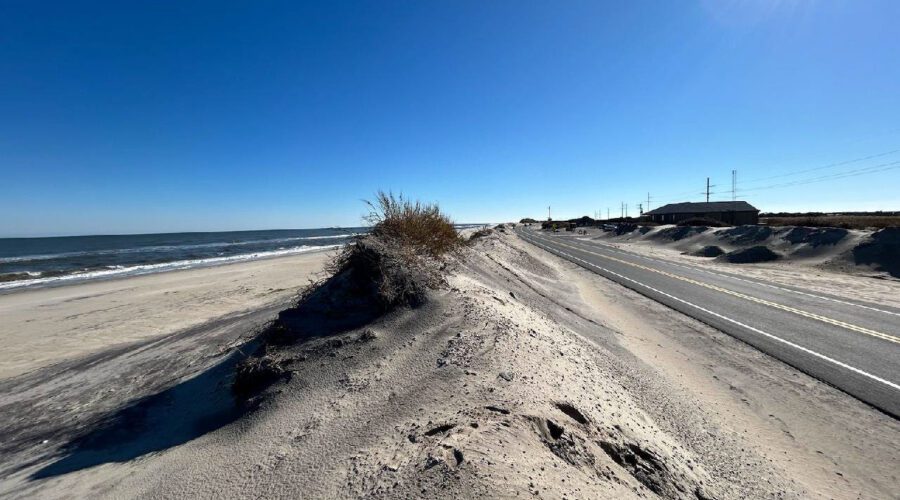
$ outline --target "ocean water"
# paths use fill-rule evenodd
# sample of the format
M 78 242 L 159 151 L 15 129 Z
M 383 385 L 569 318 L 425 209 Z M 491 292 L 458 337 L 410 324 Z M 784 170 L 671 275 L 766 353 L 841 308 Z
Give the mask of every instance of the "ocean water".
M 330 228 L 319 229 L 217 232 L 33 238 L 0 238 L 0 292 L 29 287 L 58 285 L 88 280 L 100 279 L 192 268 L 335 248 L 345 244 L 354 236 L 365 232 L 367 228 Z

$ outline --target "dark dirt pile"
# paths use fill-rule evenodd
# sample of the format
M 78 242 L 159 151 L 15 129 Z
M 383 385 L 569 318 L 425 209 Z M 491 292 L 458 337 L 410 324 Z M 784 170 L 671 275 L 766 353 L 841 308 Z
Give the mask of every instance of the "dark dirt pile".
M 779 259 L 781 256 L 765 246 L 760 245 L 748 248 L 736 250 L 720 256 L 717 259 L 733 263 L 738 263 L 742 264 L 749 263 L 756 263 L 773 261 Z
M 694 256 L 705 257 L 717 257 L 724 254 L 726 252 L 718 246 L 711 245 L 709 246 L 705 246 L 700 249 L 690 253 L 690 255 Z
M 833 228 L 795 227 L 781 237 L 792 244 L 797 244 L 806 243 L 813 247 L 825 245 L 835 245 L 848 235 L 847 229 Z
M 633 232 L 638 229 L 637 224 L 631 223 L 625 223 L 621 224 L 618 224 L 613 232 L 618 236 Z
M 757 243 L 764 241 L 772 236 L 773 231 L 770 227 L 751 225 L 744 225 L 721 231 L 718 233 L 719 237 L 734 244 L 739 245 Z
M 853 249 L 853 258 L 855 263 L 859 265 L 869 265 L 880 271 L 884 271 L 895 277 L 900 277 L 900 227 L 888 227 L 875 232 L 869 241 L 862 243 Z
M 654 238 L 675 241 L 681 240 L 707 231 L 710 228 L 703 226 L 677 226 L 663 229 L 651 236 Z

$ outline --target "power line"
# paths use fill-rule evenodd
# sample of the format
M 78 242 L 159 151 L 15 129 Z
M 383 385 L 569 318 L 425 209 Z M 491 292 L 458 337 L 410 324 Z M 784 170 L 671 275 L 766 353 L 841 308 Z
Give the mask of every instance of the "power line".
M 733 185 L 734 197 L 741 193 L 772 189 L 828 180 L 880 172 L 895 169 L 894 165 L 900 161 L 896 161 L 847 171 L 835 172 L 827 175 L 814 177 L 809 179 L 802 179 L 769 185 L 742 189 L 736 186 L 736 172 L 733 172 Z M 892 150 L 837 162 L 817 167 L 781 174 L 742 181 L 743 184 L 758 182 L 765 180 L 782 178 L 851 164 L 886 156 L 900 152 L 900 148 Z M 667 203 L 681 200 L 685 197 L 699 194 L 693 191 L 673 195 L 662 199 L 657 199 L 657 203 Z M 715 191 L 709 191 L 710 195 L 723 193 Z M 706 196 L 705 190 L 698 195 Z
M 900 149 L 896 149 L 884 152 L 829 164 L 822 166 L 770 176 L 760 177 L 742 182 L 753 183 L 761 181 L 786 177 L 827 169 L 850 164 L 877 158 L 886 156 L 900 152 Z
M 806 179 L 799 180 L 759 187 L 737 190 L 740 192 L 749 192 L 801 185 L 829 180 L 833 180 L 853 177 L 892 170 L 900 168 L 900 160 L 895 161 L 868 167 Z
M 694 191 L 686 191 L 688 192 L 684 192 L 667 197 L 662 200 L 656 200 L 665 202 L 670 201 L 677 199 L 683 198 L 685 196 L 692 196 L 696 194 L 696 192 Z
M 759 187 L 755 187 L 746 189 L 741 189 L 742 192 L 763 190 L 800 185 L 828 180 L 847 178 L 886 171 L 900 168 L 900 160 L 896 161 L 890 162 L 854 170 L 836 173 L 807 179 L 803 179 Z

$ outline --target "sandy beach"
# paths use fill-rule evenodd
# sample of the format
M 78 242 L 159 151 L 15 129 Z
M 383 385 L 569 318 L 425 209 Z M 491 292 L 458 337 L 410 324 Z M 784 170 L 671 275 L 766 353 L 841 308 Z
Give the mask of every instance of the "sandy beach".
M 0 332 L 5 344 L 0 360 L 0 381 L 56 363 L 117 346 L 160 337 L 231 314 L 262 309 L 273 303 L 281 304 L 295 295 L 299 289 L 322 270 L 330 251 L 318 252 L 203 268 L 0 294 L 0 315 L 3 319 Z

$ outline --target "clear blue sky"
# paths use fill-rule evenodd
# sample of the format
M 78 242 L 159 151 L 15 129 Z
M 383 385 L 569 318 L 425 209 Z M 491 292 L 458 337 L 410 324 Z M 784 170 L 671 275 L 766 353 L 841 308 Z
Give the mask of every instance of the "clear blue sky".
M 748 181 L 900 149 L 900 2 L 845 0 L 500 2 L 390 2 L 68 1 L 0 0 L 0 236 L 310 227 L 359 224 L 363 198 L 382 188 L 438 202 L 460 223 L 545 216 L 548 203 L 558 217 L 580 216 L 653 196 L 653 203 L 698 198 L 708 175 L 716 185 L 714 199 L 730 199 L 730 171 L 737 168 L 743 197 L 764 210 L 900 209 L 900 168 L 784 188 L 748 189 L 900 161 L 900 153 L 758 183 Z

